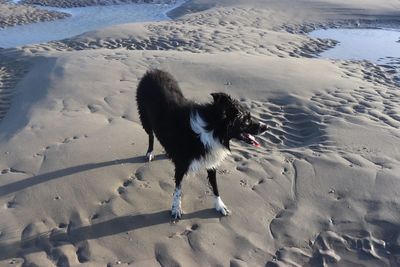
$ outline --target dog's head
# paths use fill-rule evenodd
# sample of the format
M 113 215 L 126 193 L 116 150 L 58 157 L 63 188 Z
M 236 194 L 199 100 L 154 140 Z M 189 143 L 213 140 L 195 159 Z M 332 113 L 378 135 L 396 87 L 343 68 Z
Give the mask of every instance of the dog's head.
M 251 117 L 250 111 L 236 100 L 232 98 L 228 95 L 224 93 L 211 93 L 213 98 L 215 107 L 219 110 L 220 116 L 220 121 L 224 130 L 224 134 L 228 143 L 230 139 L 237 139 L 245 142 L 254 146 L 259 147 L 260 145 L 256 140 L 253 135 L 257 135 L 262 133 L 267 130 L 267 126 Z M 224 144 L 229 147 L 229 143 Z

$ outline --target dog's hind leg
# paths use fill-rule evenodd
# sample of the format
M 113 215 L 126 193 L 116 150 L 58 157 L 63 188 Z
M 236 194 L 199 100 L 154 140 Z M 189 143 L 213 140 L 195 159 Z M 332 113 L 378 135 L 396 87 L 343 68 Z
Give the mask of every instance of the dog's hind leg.
M 219 194 L 216 177 L 216 169 L 212 168 L 214 169 L 208 169 L 207 171 L 208 175 L 208 179 L 211 186 L 214 194 L 214 198 L 215 206 L 216 210 L 225 216 L 229 214 L 230 212 L 223 202 L 219 195 Z
M 148 133 L 149 139 L 148 143 L 149 141 L 148 148 L 146 153 L 146 157 L 148 161 L 152 161 L 153 157 L 154 138 L 154 135 L 152 131 L 150 130 Z
M 151 161 L 153 158 L 153 153 L 154 139 L 154 135 L 152 127 L 148 117 L 143 108 L 141 108 L 140 110 L 139 108 L 139 113 L 140 119 L 142 123 L 143 128 L 148 135 L 148 148 L 146 153 L 146 157 L 148 161 Z
M 175 174 L 175 190 L 173 196 L 173 202 L 172 204 L 171 215 L 173 219 L 180 219 L 183 213 L 181 205 L 181 200 L 182 192 L 181 183 L 184 176 L 185 172 L 177 168 L 176 167 Z

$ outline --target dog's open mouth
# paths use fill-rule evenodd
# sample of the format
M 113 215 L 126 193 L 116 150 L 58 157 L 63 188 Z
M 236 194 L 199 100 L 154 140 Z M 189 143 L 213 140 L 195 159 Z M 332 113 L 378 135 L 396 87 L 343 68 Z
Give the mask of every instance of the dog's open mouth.
M 248 133 L 242 133 L 241 136 L 241 140 L 256 147 L 260 147 L 261 146 L 260 143 L 256 140 L 254 136 Z

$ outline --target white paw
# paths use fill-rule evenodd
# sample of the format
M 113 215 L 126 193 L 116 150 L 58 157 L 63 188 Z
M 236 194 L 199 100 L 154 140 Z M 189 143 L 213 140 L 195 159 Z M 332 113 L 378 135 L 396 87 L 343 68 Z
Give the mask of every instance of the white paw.
M 151 151 L 152 152 L 148 152 L 146 153 L 146 157 L 148 161 L 148 162 L 152 161 L 154 157 L 153 156 L 153 152 Z
M 181 194 L 182 192 L 180 187 L 178 188 L 176 188 L 173 195 L 173 200 L 171 212 L 171 215 L 173 219 L 180 219 L 183 213 L 181 206 Z
M 183 212 L 181 208 L 182 207 L 173 207 L 171 211 L 171 217 L 174 219 L 181 219 Z
M 225 205 L 220 197 L 215 197 L 215 209 L 223 215 L 226 216 L 230 214 L 231 213 L 230 211 Z

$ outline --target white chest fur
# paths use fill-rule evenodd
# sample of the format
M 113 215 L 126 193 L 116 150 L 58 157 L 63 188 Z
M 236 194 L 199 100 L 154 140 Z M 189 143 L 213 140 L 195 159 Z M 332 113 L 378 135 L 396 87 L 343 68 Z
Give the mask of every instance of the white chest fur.
M 192 161 L 189 167 L 189 171 L 197 171 L 201 169 L 209 169 L 218 167 L 230 152 L 227 148 L 223 146 L 219 140 L 213 136 L 213 131 L 207 131 L 206 128 L 207 125 L 198 113 L 199 112 L 194 111 L 190 117 L 190 124 L 192 129 L 199 137 L 207 152 L 203 157 L 196 159 Z

